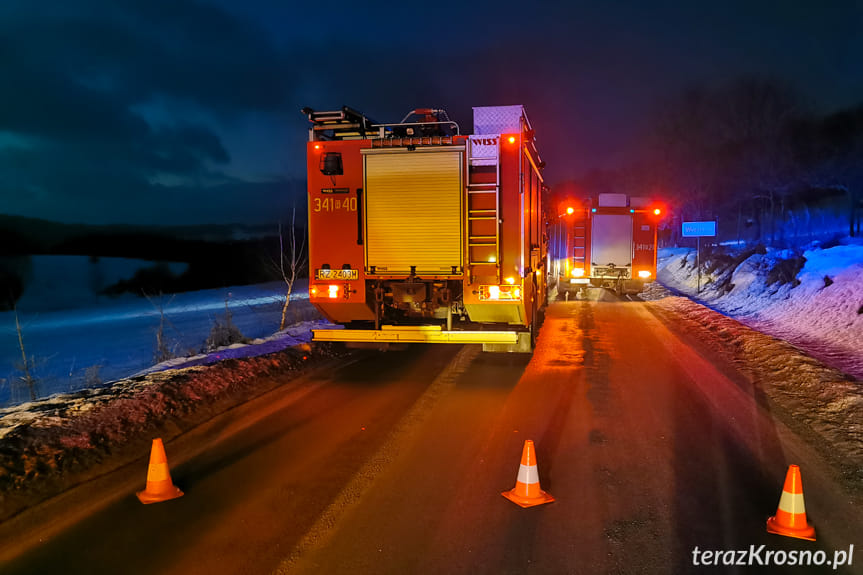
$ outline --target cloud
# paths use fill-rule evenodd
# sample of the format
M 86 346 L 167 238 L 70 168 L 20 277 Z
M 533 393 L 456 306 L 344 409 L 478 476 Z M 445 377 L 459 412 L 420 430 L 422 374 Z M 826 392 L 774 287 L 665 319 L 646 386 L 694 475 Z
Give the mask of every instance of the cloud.
M 713 8 L 662 1 L 654 4 L 553 2 L 528 10 L 507 0 L 494 6 L 445 0 L 430 9 L 426 4 L 378 5 L 335 0 L 322 11 L 269 0 L 45 0 L 6 0 L 0 3 L 0 131 L 0 194 L 0 210 L 22 210 L 27 198 L 38 198 L 57 213 L 104 218 L 105 205 L 87 203 L 151 193 L 153 185 L 205 188 L 225 182 L 262 182 L 302 176 L 307 125 L 299 108 L 332 109 L 347 104 L 382 122 L 398 122 L 412 107 L 441 106 L 469 133 L 472 106 L 524 103 L 535 126 L 551 184 L 595 168 L 623 165 L 637 146 L 655 103 L 689 85 L 775 70 L 814 90 L 822 90 L 835 102 L 860 100 L 861 75 L 852 73 L 863 36 L 855 33 L 860 11 L 847 3 L 812 15 L 806 10 L 775 11 L 738 0 Z M 112 214 L 137 214 L 118 201 Z M 238 214 L 226 202 L 225 219 Z
M 304 207 L 304 182 L 283 178 L 259 182 L 229 178 L 218 172 L 206 171 L 193 178 L 155 180 L 148 178 L 149 168 L 144 170 L 138 157 L 124 158 L 125 151 L 116 151 L 111 157 L 107 148 L 96 154 L 93 148 L 82 149 L 78 153 L 65 146 L 44 146 L 36 149 L 8 148 L 0 152 L 0 212 L 68 222 L 153 224 L 158 225 L 184 225 L 202 223 L 270 223 L 286 217 L 293 204 Z
M 242 192 L 246 182 L 237 178 L 244 168 L 234 164 L 223 137 L 247 115 L 285 115 L 288 105 L 288 62 L 249 20 L 239 19 L 214 6 L 189 0 L 155 1 L 126 1 L 86 0 L 82 2 L 11 3 L 0 7 L 0 70 L 5 79 L 0 95 L 0 133 L 8 135 L 0 141 L 0 211 L 83 222 L 122 221 L 139 222 L 147 211 L 141 207 L 154 195 L 171 202 L 199 201 L 207 197 L 214 183 L 232 182 L 228 188 Z M 208 221 L 253 216 L 245 210 L 230 209 L 237 203 L 225 193 L 209 198 Z M 160 114 L 148 114 L 152 102 L 159 102 Z M 198 212 L 186 209 L 187 223 L 192 223 Z M 217 197 L 225 208 L 221 216 L 217 212 Z
M 289 63 L 270 43 L 267 36 L 248 20 L 239 19 L 214 6 L 189 0 L 121 1 L 86 0 L 73 3 L 74 9 L 60 2 L 35 3 L 30 10 L 21 10 L 0 21 L 0 35 L 11 45 L 10 56 L 32 69 L 34 73 L 71 82 L 77 81 L 95 90 L 102 89 L 125 103 L 143 102 L 160 93 L 195 102 L 201 106 L 230 113 L 243 109 L 280 109 L 290 91 L 287 77 L 281 73 Z

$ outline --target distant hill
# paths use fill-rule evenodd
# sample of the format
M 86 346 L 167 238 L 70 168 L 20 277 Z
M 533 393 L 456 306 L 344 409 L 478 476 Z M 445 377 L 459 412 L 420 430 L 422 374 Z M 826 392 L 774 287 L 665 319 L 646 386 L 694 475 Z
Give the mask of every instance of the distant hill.
M 30 256 L 51 255 L 127 258 L 154 262 L 154 267 L 107 289 L 105 293 L 167 293 L 264 282 L 277 279 L 273 264 L 279 260 L 278 229 L 272 226 L 236 225 L 206 225 L 171 227 L 65 224 L 33 218 L 0 215 L 0 309 L 9 309 L 26 289 Z M 188 264 L 186 271 L 177 277 L 159 262 L 183 262 Z
M 33 218 L 0 214 L 0 256 L 48 254 L 137 257 L 144 259 L 165 260 L 163 252 L 151 257 L 143 257 L 148 249 L 137 244 L 152 242 L 154 251 L 161 252 L 158 246 L 172 240 L 224 243 L 273 237 L 277 236 L 277 231 L 273 226 L 233 224 L 217 224 L 186 226 L 91 225 L 85 224 L 68 224 Z M 117 253 L 124 247 L 131 249 L 131 253 Z

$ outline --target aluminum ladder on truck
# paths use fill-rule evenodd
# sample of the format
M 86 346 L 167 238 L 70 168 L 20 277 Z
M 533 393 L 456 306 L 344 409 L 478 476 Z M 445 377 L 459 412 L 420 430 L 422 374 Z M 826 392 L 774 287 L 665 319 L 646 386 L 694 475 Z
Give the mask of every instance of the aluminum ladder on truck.
M 501 280 L 500 265 L 500 167 L 499 163 L 500 153 L 500 138 L 485 138 L 478 139 L 471 136 L 468 148 L 467 216 L 468 263 L 471 277 L 479 275 L 488 276 L 489 272 L 474 273 L 473 266 L 494 266 L 494 275 L 498 284 Z M 494 144 L 488 144 L 489 140 L 493 140 Z
M 582 264 L 586 277 L 590 271 L 587 267 L 585 258 L 586 254 L 586 220 L 583 220 L 575 223 L 573 227 L 573 253 L 571 254 L 573 258 L 574 264 Z

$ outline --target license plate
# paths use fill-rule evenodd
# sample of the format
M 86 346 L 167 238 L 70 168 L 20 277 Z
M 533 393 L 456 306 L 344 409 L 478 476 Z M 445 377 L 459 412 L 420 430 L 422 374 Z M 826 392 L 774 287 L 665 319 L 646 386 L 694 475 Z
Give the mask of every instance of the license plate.
M 316 272 L 316 279 L 321 280 L 358 280 L 358 270 L 354 269 L 318 269 Z

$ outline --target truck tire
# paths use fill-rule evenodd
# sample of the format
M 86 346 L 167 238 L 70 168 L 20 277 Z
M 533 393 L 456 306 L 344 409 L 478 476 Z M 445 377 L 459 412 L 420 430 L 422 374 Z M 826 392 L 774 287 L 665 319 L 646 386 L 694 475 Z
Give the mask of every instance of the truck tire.
M 536 344 L 538 336 L 539 326 L 539 311 L 538 306 L 535 306 L 532 314 L 532 318 L 530 328 L 530 346 L 532 351 L 536 348 Z

